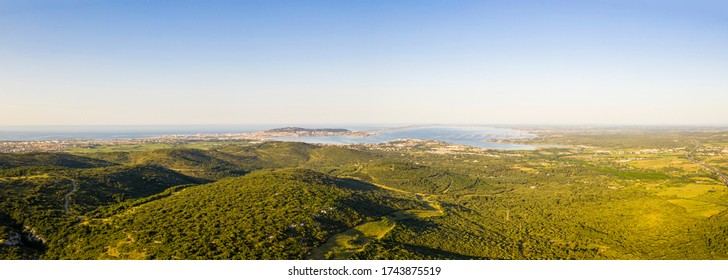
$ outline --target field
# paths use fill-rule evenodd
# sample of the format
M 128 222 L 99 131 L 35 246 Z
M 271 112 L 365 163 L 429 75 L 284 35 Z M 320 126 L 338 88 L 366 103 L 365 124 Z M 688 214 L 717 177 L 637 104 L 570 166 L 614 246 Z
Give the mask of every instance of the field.
M 684 171 L 693 172 L 701 170 L 702 168 L 700 165 L 693 163 L 686 159 L 684 155 L 669 155 L 667 156 L 652 156 L 644 157 L 644 159 L 630 160 L 628 164 L 634 167 L 639 168 L 659 170 L 662 169 L 676 169 Z
M 668 201 L 685 209 L 689 213 L 697 216 L 702 217 L 708 218 L 721 212 L 727 209 L 724 206 L 712 204 L 699 201 L 684 199 L 673 199 Z
M 711 192 L 720 191 L 722 192 L 726 186 L 721 185 L 717 185 L 697 184 L 692 183 L 682 187 L 667 188 L 663 191 L 658 193 L 658 195 L 667 196 L 675 196 L 681 198 L 691 198 L 699 196 Z

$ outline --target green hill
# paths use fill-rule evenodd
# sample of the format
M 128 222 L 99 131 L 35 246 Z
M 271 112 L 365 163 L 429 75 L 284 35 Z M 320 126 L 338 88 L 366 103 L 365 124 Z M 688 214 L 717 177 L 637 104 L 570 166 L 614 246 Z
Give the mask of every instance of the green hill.
M 76 223 L 86 215 L 102 206 L 116 205 L 127 200 L 147 197 L 161 193 L 174 186 L 201 182 L 200 180 L 157 166 L 110 166 L 94 168 L 77 169 L 57 167 L 51 168 L 27 168 L 19 167 L 11 170 L 22 170 L 26 174 L 22 176 L 0 176 L 0 239 L 4 239 L 13 234 L 17 233 L 21 235 L 23 240 L 22 246 L 16 247 L 0 248 L 0 257 L 11 258 L 38 258 L 44 251 L 46 246 L 40 246 L 38 240 L 33 240 L 35 235 L 42 236 L 45 242 L 51 242 L 58 238 L 64 238 L 60 232 Z
M 54 166 L 74 168 L 88 168 L 106 166 L 112 165 L 113 164 L 102 160 L 63 153 L 45 153 L 38 152 L 34 153 L 22 153 L 18 154 L 6 153 L 0 153 L 0 169 L 7 169 L 19 167 L 38 166 Z
M 147 203 L 104 220 L 97 220 L 75 229 L 62 244 L 51 246 L 46 258 L 92 258 L 217 259 L 301 259 L 330 236 L 368 220 L 378 219 L 384 215 L 404 209 L 421 207 L 421 203 L 401 197 L 397 197 L 370 185 L 337 179 L 314 171 L 303 169 L 284 169 L 273 171 L 259 171 L 241 177 L 224 179 L 214 183 L 186 188 L 173 195 Z
M 296 167 L 310 160 L 312 151 L 318 148 L 318 146 L 304 143 L 288 142 L 266 142 L 254 147 L 254 153 L 262 160 L 273 164 L 279 167 Z
M 119 164 L 130 165 L 157 165 L 193 177 L 215 180 L 230 176 L 235 176 L 242 175 L 252 170 L 260 168 L 263 164 L 253 159 L 238 158 L 221 152 L 186 148 L 176 148 L 172 149 L 164 149 L 149 151 L 121 152 L 87 154 L 87 156 L 96 158 Z
M 145 197 L 159 193 L 173 186 L 205 182 L 156 165 L 135 165 L 133 166 L 117 166 L 84 170 L 78 173 L 75 179 L 79 189 L 73 196 L 73 205 L 78 207 L 81 214 L 100 206 L 121 202 L 128 199 L 135 199 Z

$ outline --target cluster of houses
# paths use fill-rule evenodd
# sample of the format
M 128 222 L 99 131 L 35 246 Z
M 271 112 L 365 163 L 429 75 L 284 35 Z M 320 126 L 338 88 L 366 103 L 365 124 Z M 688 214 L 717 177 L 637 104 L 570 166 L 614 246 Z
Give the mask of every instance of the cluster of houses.
M 58 152 L 63 151 L 68 149 L 70 143 L 66 141 L 54 140 L 50 140 L 46 141 L 18 141 L 0 142 L 0 153 L 13 153 L 36 152 Z

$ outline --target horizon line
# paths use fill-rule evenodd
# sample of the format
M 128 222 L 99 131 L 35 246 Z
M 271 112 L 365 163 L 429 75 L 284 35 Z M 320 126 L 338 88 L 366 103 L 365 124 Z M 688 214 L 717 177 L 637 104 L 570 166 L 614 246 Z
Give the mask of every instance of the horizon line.
M 43 124 L 21 125 L 0 125 L 0 129 L 11 128 L 50 128 L 77 127 L 81 128 L 104 127 L 161 127 L 165 126 L 174 127 L 200 127 L 209 126 L 214 127 L 249 126 L 253 127 L 257 126 L 261 127 L 266 126 L 286 127 L 325 126 L 382 126 L 395 127 L 418 126 L 492 126 L 496 127 L 511 126 L 521 127 L 525 126 L 532 127 L 632 127 L 713 127 L 728 128 L 728 123 L 721 124 L 711 123 L 695 123 L 691 124 L 671 123 L 654 124 L 646 123 L 611 123 L 511 123 L 326 123 L 322 122 L 320 123 L 245 123 L 187 124 L 182 124 L 178 123 L 172 124 Z

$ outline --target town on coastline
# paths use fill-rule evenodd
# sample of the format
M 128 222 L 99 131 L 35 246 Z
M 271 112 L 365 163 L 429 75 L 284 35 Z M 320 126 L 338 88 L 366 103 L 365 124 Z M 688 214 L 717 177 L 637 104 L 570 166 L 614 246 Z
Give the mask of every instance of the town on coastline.
M 286 127 L 267 130 L 244 133 L 192 134 L 194 135 L 165 135 L 157 137 L 145 138 L 100 140 L 96 139 L 45 140 L 31 141 L 0 141 L 0 153 L 52 152 L 61 152 L 76 148 L 92 148 L 104 145 L 135 145 L 165 143 L 192 142 L 193 141 L 259 141 L 272 140 L 278 137 L 310 137 L 333 136 L 364 137 L 370 136 L 374 134 L 373 132 L 361 131 L 352 131 L 347 129 L 333 128 L 313 128 Z

